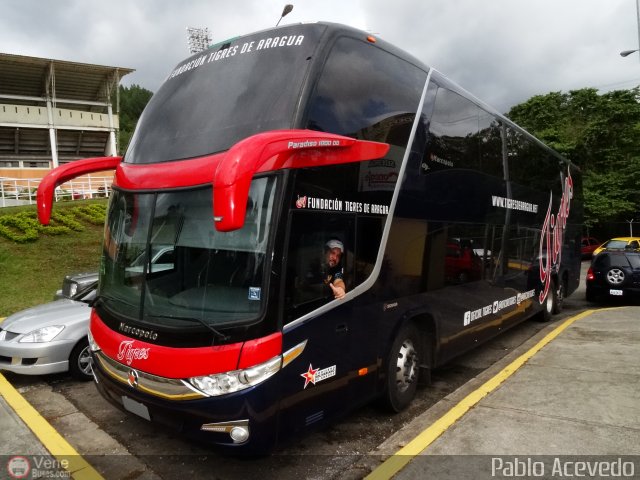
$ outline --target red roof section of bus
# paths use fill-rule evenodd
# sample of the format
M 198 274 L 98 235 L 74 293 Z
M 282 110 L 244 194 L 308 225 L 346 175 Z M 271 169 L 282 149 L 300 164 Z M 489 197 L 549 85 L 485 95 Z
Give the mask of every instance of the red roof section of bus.
M 157 164 L 121 164 L 116 173 L 115 184 L 126 189 L 155 189 L 184 187 L 209 183 L 213 185 L 213 204 L 216 230 L 229 231 L 241 228 L 244 223 L 248 194 L 252 178 L 257 173 L 289 168 L 298 168 L 359 162 L 383 157 L 389 150 L 388 144 L 358 140 L 338 135 L 308 130 L 279 130 L 256 134 L 237 143 L 226 152 L 193 159 Z
M 340 164 L 364 161 L 383 157 L 389 150 L 388 144 L 358 140 L 348 137 L 327 133 L 308 130 L 280 130 L 256 134 L 237 143 L 228 151 L 218 165 L 213 179 L 215 228 L 220 231 L 228 231 L 241 228 L 244 223 L 247 199 L 251 181 L 255 173 L 288 168 L 297 168 Z
M 44 177 L 39 185 L 37 192 L 37 197 L 38 217 L 41 224 L 45 225 L 49 225 L 55 188 L 59 185 L 79 176 L 94 172 L 114 169 L 122 162 L 122 157 L 96 157 L 81 160 L 62 165 L 54 169 Z
M 226 152 L 193 159 L 159 163 L 141 164 L 121 163 L 121 157 L 108 157 L 79 160 L 55 169 L 46 176 L 38 189 L 38 210 L 41 223 L 48 224 L 50 216 L 52 200 L 55 187 L 72 178 L 95 171 L 117 167 L 114 184 L 124 189 L 139 190 L 154 190 L 213 184 L 213 214 L 216 230 L 229 231 L 241 228 L 244 223 L 248 194 L 252 178 L 257 173 L 288 168 L 298 168 L 359 162 L 383 157 L 389 150 L 388 144 L 360 140 L 333 134 L 308 130 L 278 130 L 256 134 L 235 144 Z

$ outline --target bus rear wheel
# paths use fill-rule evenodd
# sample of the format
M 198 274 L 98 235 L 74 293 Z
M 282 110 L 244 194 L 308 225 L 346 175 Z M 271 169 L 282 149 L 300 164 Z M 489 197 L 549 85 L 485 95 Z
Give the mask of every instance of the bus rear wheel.
M 562 311 L 566 293 L 567 289 L 566 280 L 562 280 L 558 279 L 556 284 L 553 286 L 556 287 L 556 299 L 555 304 L 553 310 L 553 314 L 558 314 Z
M 554 314 L 560 311 L 560 308 L 558 300 L 558 293 L 556 280 L 551 280 L 549 290 L 543 304 L 543 310 L 539 318 L 543 322 L 549 322 Z
M 399 412 L 405 409 L 414 398 L 417 388 L 422 355 L 422 341 L 420 333 L 414 323 L 409 323 L 401 327 L 392 345 L 387 363 L 387 381 L 385 394 L 382 400 L 385 405 L 393 411 Z

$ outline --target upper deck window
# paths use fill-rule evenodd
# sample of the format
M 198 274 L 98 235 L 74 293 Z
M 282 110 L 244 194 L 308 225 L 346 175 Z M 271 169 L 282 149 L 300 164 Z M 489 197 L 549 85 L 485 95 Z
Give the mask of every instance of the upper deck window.
M 142 115 L 124 160 L 130 163 L 154 163 L 196 157 L 226 150 L 239 141 L 254 134 L 269 130 L 291 128 L 301 87 L 321 34 L 326 27 L 321 25 L 296 25 L 234 39 L 193 56 L 177 66 L 151 100 Z
M 406 148 L 411 127 L 414 119 L 426 78 L 426 72 L 390 53 L 368 43 L 347 37 L 342 37 L 336 41 L 325 65 L 314 94 L 311 99 L 307 123 L 309 129 L 334 133 L 361 139 L 384 142 L 396 146 Z

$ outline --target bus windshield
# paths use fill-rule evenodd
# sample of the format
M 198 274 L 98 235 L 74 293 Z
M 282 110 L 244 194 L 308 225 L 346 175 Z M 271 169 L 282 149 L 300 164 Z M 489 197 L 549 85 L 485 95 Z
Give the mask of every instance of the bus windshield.
M 321 34 L 326 27 L 321 25 L 298 25 L 279 29 L 277 35 L 273 32 L 259 33 L 227 41 L 189 58 L 175 68 L 144 110 L 125 156 L 125 161 L 131 163 L 155 163 L 201 156 L 226 150 L 239 141 L 261 131 L 291 128 L 299 94 Z
M 108 309 L 120 315 L 153 326 L 179 327 L 188 323 L 203 323 L 216 328 L 224 328 L 256 321 L 263 308 L 266 277 L 263 273 L 273 214 L 276 176 L 253 179 L 249 195 L 246 220 L 243 228 L 230 232 L 220 232 L 215 229 L 212 214 L 212 191 L 210 187 L 161 193 L 135 193 L 115 190 L 110 203 L 102 258 L 100 295 Z

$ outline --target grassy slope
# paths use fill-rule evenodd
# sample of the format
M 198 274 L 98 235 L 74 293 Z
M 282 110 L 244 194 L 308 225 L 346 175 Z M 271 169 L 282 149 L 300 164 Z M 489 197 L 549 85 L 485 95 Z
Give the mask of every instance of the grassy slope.
M 34 243 L 18 244 L 0 237 L 0 317 L 4 317 L 24 308 L 51 301 L 56 290 L 60 289 L 64 275 L 80 271 L 96 271 L 98 267 L 102 241 L 103 227 L 93 225 L 78 219 L 84 227 L 84 231 L 71 233 L 66 235 L 50 236 L 41 235 Z M 88 203 L 107 201 L 103 199 L 89 201 L 56 203 L 53 209 L 62 210 Z M 15 213 L 22 210 L 35 210 L 35 206 L 22 207 L 0 208 L 0 215 Z

